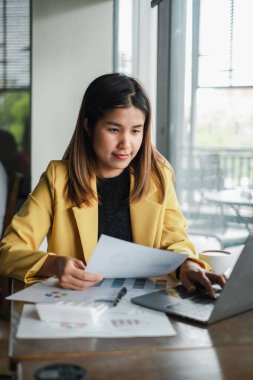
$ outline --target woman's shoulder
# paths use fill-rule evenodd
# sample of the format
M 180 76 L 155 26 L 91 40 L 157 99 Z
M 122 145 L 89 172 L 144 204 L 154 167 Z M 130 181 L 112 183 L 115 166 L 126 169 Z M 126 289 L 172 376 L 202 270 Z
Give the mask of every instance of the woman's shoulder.
M 170 163 L 169 162 L 158 150 L 154 149 L 154 156 L 156 160 L 157 164 L 162 172 L 164 176 L 171 178 L 174 182 L 174 171 Z
M 65 189 L 68 178 L 68 162 L 63 160 L 54 160 L 49 162 L 48 166 L 42 174 L 38 183 L 34 189 L 32 193 L 34 197 L 37 197 L 48 192 L 50 192 L 53 198 L 58 196 L 58 199 L 64 200 Z
M 68 162 L 64 160 L 54 160 L 50 161 L 45 171 L 42 173 L 40 181 L 46 180 L 47 182 L 51 184 L 51 186 L 65 186 L 67 180 L 68 174 Z
M 46 172 L 47 174 L 54 173 L 60 175 L 60 174 L 65 175 L 67 174 L 68 170 L 68 161 L 66 160 L 53 160 L 51 161 L 50 161 L 47 167 Z

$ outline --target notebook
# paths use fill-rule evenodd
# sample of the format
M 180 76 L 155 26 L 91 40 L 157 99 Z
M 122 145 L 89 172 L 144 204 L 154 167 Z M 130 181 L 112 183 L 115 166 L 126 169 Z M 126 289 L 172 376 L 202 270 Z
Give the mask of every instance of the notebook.
M 253 236 L 250 236 L 247 241 L 241 253 L 225 286 L 221 289 L 218 285 L 214 285 L 215 292 L 217 296 L 215 300 L 210 298 L 204 288 L 200 285 L 197 292 L 193 295 L 189 295 L 183 286 L 179 285 L 173 288 L 168 288 L 132 298 L 131 301 L 135 304 L 164 312 L 168 314 L 179 316 L 205 324 L 211 324 L 221 320 L 249 310 L 253 308 L 253 294 L 252 290 L 253 276 Z

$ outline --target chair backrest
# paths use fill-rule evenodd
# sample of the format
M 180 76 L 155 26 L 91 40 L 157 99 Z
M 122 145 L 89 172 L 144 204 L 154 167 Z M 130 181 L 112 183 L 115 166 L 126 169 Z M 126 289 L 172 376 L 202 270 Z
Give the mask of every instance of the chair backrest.
M 12 218 L 16 212 L 16 208 L 19 192 L 20 187 L 23 176 L 20 172 L 16 172 L 14 176 L 12 185 L 7 198 L 7 202 L 4 220 L 3 225 L 3 234 L 7 227 L 10 223 Z
M 20 187 L 23 175 L 18 172 L 14 174 L 13 182 L 8 194 L 5 215 L 3 225 L 2 236 L 5 230 L 10 223 L 12 218 L 16 211 L 17 202 L 19 194 Z M 0 275 L 0 306 L 2 306 L 2 315 L 4 319 L 8 320 L 10 313 L 10 309 L 9 302 L 5 298 L 9 295 L 10 291 L 10 282 L 8 278 Z

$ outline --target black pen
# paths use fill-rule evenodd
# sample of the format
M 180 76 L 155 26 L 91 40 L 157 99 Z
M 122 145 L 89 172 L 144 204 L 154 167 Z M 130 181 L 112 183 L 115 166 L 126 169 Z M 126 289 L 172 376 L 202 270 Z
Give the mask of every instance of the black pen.
M 125 287 L 123 287 L 119 292 L 113 302 L 112 305 L 114 307 L 119 303 L 122 298 L 127 292 L 127 288 Z

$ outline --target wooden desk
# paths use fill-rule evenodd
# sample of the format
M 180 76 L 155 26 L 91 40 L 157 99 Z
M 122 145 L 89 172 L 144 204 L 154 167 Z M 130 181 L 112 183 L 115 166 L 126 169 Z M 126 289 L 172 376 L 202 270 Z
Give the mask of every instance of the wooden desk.
M 22 308 L 22 302 L 13 302 L 11 314 L 11 321 L 10 358 L 12 363 L 18 363 L 18 369 L 21 379 L 32 379 L 31 374 L 38 368 L 52 361 L 78 363 L 89 371 L 87 379 L 139 379 L 143 377 L 143 379 L 196 379 L 209 375 L 209 371 L 214 376 L 209 378 L 221 379 L 226 378 L 232 379 L 237 377 L 222 377 L 225 372 L 232 376 L 237 373 L 245 376 L 240 378 L 250 378 L 249 374 L 253 375 L 253 311 L 248 312 L 207 327 L 203 327 L 196 324 L 184 323 L 175 319 L 171 319 L 173 326 L 177 332 L 177 336 L 167 337 L 145 338 L 97 339 L 91 338 L 27 340 L 23 339 L 16 339 L 16 332 Z
M 253 346 L 244 345 L 240 347 L 235 346 L 229 347 L 206 348 L 190 350 L 178 350 L 147 353 L 141 353 L 137 355 L 126 355 L 114 357 L 110 356 L 96 357 L 91 358 L 67 359 L 55 361 L 45 361 L 21 362 L 18 366 L 18 380 L 34 379 L 35 372 L 45 366 L 60 363 L 78 365 L 86 370 L 86 375 L 83 380 L 152 380 L 198 380 L 209 379 L 222 380 L 227 379 L 231 380 L 246 379 L 251 379 L 253 372 L 253 363 L 252 358 Z

